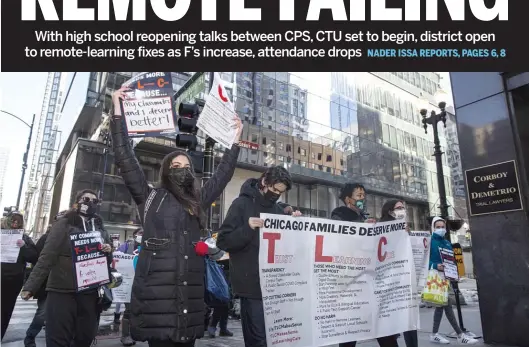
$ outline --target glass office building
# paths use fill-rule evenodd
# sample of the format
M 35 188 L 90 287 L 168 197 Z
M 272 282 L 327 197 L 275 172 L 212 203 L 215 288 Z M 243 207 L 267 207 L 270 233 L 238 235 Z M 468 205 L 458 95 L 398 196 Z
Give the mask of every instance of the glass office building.
M 213 206 L 213 228 L 218 227 L 234 198 L 238 196 L 241 184 L 249 177 L 258 177 L 268 166 L 279 165 L 286 167 L 292 174 L 295 182 L 294 188 L 282 199 L 307 215 L 329 219 L 332 210 L 339 205 L 339 189 L 345 182 L 358 182 L 364 184 L 368 192 L 367 209 L 371 216 L 380 217 L 382 205 L 388 199 L 404 199 L 408 204 L 410 220 L 413 229 L 429 229 L 425 217 L 438 213 L 438 197 L 436 171 L 433 159 L 433 135 L 425 134 L 416 105 L 420 97 L 432 100 L 439 84 L 440 75 L 432 72 L 418 73 L 350 73 L 330 72 L 326 73 L 300 72 L 221 72 L 221 77 L 244 125 L 238 169 L 228 187 Z M 103 213 L 108 223 L 133 224 L 137 222 L 134 206 L 110 158 L 105 181 Z M 103 166 L 102 147 L 95 142 L 83 141 L 71 193 L 85 187 L 99 188 Z M 175 149 L 174 137 L 147 138 L 135 146 L 136 154 L 148 180 L 155 183 L 163 156 Z M 110 94 L 135 73 L 114 72 L 110 73 L 93 73 L 94 83 L 99 80 L 106 87 L 102 95 L 90 91 L 88 97 L 93 105 L 95 97 L 103 106 L 102 114 L 108 114 L 111 105 Z M 204 98 L 209 82 L 209 73 L 204 73 L 180 101 L 191 101 L 195 98 Z M 193 72 L 174 72 L 173 87 L 176 91 L 192 76 Z M 443 155 L 446 190 L 451 196 L 451 171 Z M 441 129 L 441 144 L 446 147 L 446 140 Z M 217 148 L 217 156 L 221 154 L 222 148 Z M 453 198 L 448 196 L 449 203 L 453 204 Z

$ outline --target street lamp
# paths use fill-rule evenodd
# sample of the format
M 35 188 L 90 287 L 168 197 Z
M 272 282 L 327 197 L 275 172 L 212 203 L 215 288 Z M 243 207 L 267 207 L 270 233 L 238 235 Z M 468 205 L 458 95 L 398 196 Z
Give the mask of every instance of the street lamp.
M 35 118 L 35 114 L 33 114 L 31 125 L 27 123 L 23 120 L 17 116 L 9 112 L 0 109 L 0 112 L 4 113 L 18 120 L 28 127 L 30 128 L 30 130 L 26 148 L 26 150 L 23 156 L 22 172 L 16 204 L 16 209 L 19 209 L 22 190 L 25 176 L 25 172 L 27 168 L 27 161 L 29 153 L 31 142 L 33 129 Z
M 430 110 L 430 116 L 427 117 L 429 107 L 430 107 L 428 100 L 421 98 L 420 102 L 419 111 L 423 118 L 422 121 L 425 132 L 427 135 L 428 124 L 433 126 L 434 144 L 434 151 L 433 155 L 436 161 L 437 176 L 439 193 L 440 209 L 440 214 L 443 219 L 447 220 L 448 216 L 448 205 L 446 195 L 446 189 L 444 181 L 444 176 L 442 162 L 442 158 L 443 152 L 441 151 L 441 147 L 439 139 L 438 125 L 441 121 L 446 129 L 446 101 L 447 94 L 439 88 L 435 96 L 440 112 L 438 113 L 434 110 Z

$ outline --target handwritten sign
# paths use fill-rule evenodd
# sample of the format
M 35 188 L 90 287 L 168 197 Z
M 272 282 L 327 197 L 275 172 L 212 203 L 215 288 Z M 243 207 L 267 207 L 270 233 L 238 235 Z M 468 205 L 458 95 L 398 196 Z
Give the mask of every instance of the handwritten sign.
M 132 137 L 143 137 L 148 136 L 153 137 L 170 134 L 176 132 L 176 114 L 172 98 L 173 92 L 171 74 L 170 72 L 146 72 L 135 76 L 123 85 L 132 89 L 127 94 L 127 100 L 122 100 L 121 105 L 129 136 Z
M 93 289 L 110 282 L 109 265 L 107 259 L 106 254 L 101 251 L 102 246 L 104 242 L 99 231 L 83 231 L 70 234 L 70 238 L 72 253 L 72 258 L 77 289 L 78 293 L 89 289 Z
M 227 148 L 231 147 L 235 139 L 237 130 L 233 126 L 235 123 L 233 119 L 236 115 L 233 103 L 230 101 L 221 79 L 217 72 L 215 75 L 213 84 L 209 94 L 206 98 L 206 102 L 204 107 L 197 122 L 197 127 L 220 144 Z
M 439 250 L 443 264 L 444 268 L 444 274 L 447 279 L 455 281 L 459 281 L 459 275 L 457 266 L 454 253 L 452 250 L 444 248 L 439 248 Z
M 16 263 L 20 252 L 20 247 L 18 247 L 17 242 L 22 239 L 22 236 L 25 230 L 19 229 L 14 230 L 10 229 L 0 230 L 1 234 L 1 246 L 0 257 L 2 263 Z

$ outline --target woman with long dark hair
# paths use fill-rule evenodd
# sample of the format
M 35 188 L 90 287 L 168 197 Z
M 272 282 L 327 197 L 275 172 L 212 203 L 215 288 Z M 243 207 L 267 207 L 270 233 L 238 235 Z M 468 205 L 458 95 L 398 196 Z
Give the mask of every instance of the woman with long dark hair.
M 203 257 L 195 252 L 195 245 L 204 235 L 205 222 L 204 213 L 220 195 L 233 176 L 239 152 L 238 144 L 242 130 L 242 123 L 235 114 L 234 118 L 237 134 L 232 147 L 226 151 L 214 174 L 201 189 L 199 181 L 195 177 L 191 159 L 185 151 L 175 151 L 166 156 L 161 163 L 159 185 L 155 188 L 150 187 L 130 145 L 125 121 L 121 114 L 120 99 L 126 99 L 127 88 L 123 88 L 113 93 L 114 114 L 111 119 L 111 130 L 116 164 L 119 168 L 126 185 L 138 207 L 144 230 L 138 261 L 136 267 L 131 299 L 131 337 L 137 341 L 148 341 L 151 347 L 180 346 L 194 346 L 196 339 L 204 336 L 204 281 L 205 263 Z
M 45 314 L 46 328 L 46 347 L 69 347 L 73 344 L 77 347 L 90 347 L 95 337 L 97 324 L 100 311 L 98 288 L 90 289 L 78 292 L 76 286 L 70 236 L 75 234 L 89 232 L 99 235 L 94 237 L 100 239 L 101 251 L 107 255 L 107 261 L 109 268 L 112 263 L 112 249 L 110 236 L 104 227 L 102 218 L 95 213 L 99 202 L 96 192 L 88 189 L 80 192 L 76 195 L 73 208 L 61 217 L 53 224 L 36 265 L 27 281 L 21 294 L 22 298 L 27 300 L 35 295 L 47 278 L 47 294 Z

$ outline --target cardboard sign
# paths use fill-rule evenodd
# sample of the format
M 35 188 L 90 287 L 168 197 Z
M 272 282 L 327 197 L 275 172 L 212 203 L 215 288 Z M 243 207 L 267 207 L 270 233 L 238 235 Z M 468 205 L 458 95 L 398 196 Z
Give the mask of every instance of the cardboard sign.
M 76 282 L 77 292 L 93 289 L 110 282 L 110 270 L 106 254 L 101 251 L 102 246 L 104 243 L 100 231 L 78 231 L 70 234 L 70 238 L 72 253 L 72 258 L 74 270 L 74 275 Z
M 128 132 L 130 137 L 153 137 L 176 133 L 176 113 L 173 101 L 173 92 L 171 74 L 170 72 L 146 72 L 133 77 L 123 85 L 133 89 L 127 93 L 128 98 L 121 101 L 121 106 Z

